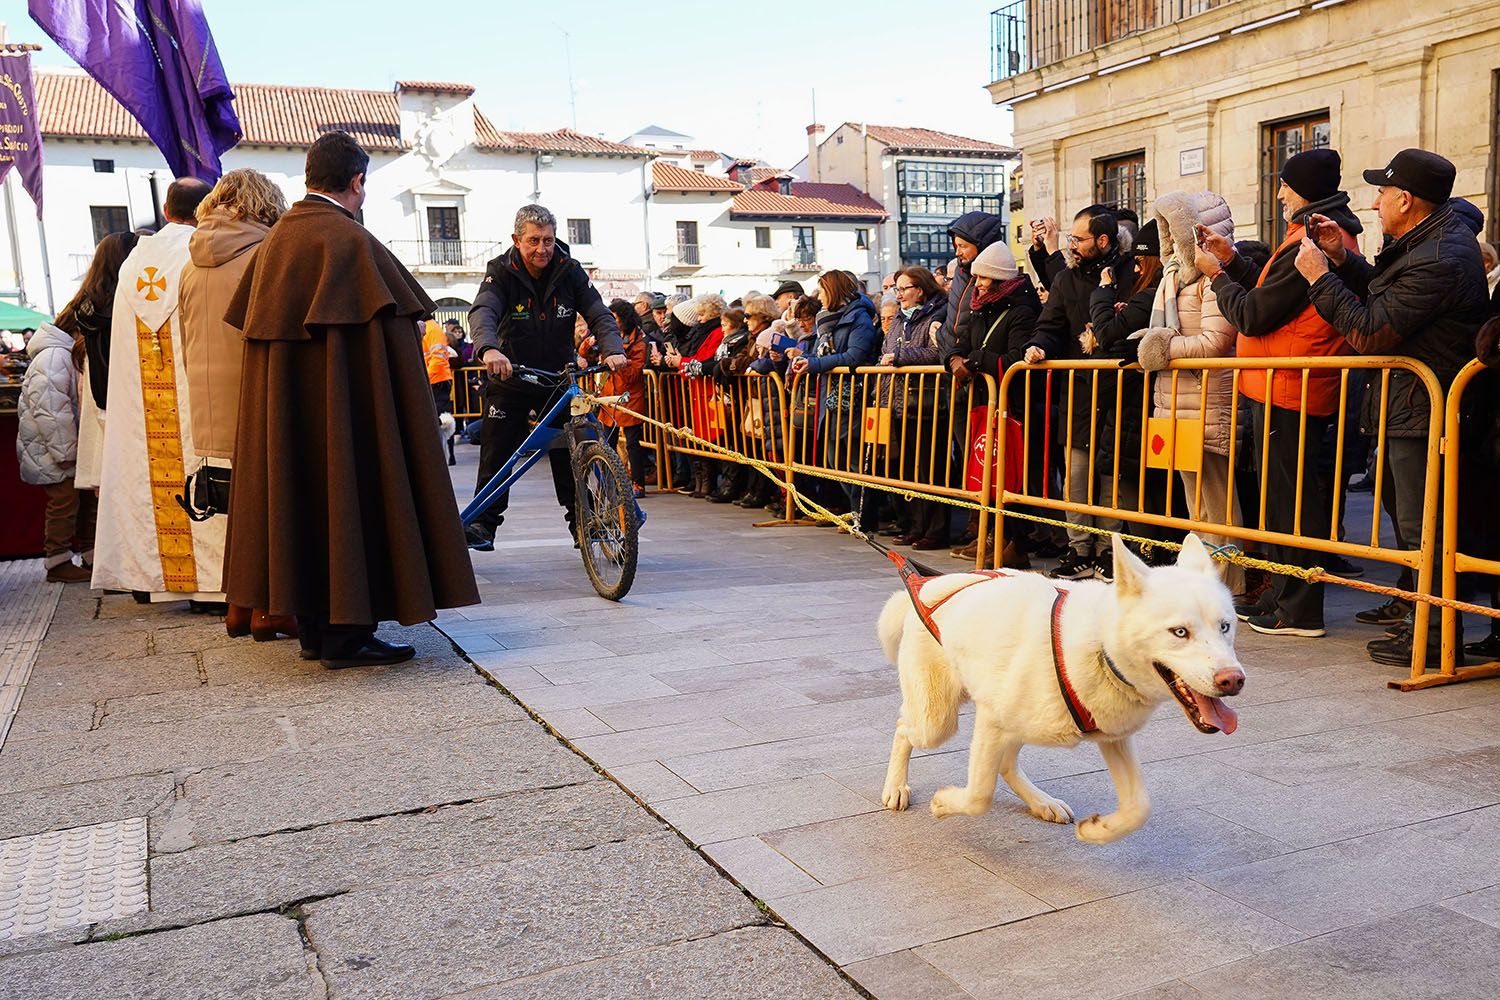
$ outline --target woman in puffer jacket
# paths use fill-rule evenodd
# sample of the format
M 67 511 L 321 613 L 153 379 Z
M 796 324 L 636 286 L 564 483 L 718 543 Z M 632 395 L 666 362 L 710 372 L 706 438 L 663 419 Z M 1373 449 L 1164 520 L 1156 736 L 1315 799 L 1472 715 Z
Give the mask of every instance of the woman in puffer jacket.
M 47 582 L 89 582 L 92 571 L 73 562 L 72 547 L 75 536 L 85 554 L 93 549 L 94 507 L 92 494 L 78 491 L 74 482 L 79 430 L 80 374 L 74 363 L 75 339 L 56 327 L 43 322 L 26 344 L 30 362 L 23 380 L 18 405 L 17 454 L 21 481 L 42 487 L 46 494 L 44 556 Z
M 887 376 L 877 379 L 877 407 L 889 411 L 890 436 L 896 448 L 876 448 L 876 474 L 889 478 L 900 478 L 921 483 L 931 481 L 932 449 L 930 440 L 934 423 L 941 423 L 947 404 L 946 380 L 939 375 Z M 937 338 L 947 316 L 948 298 L 931 272 L 923 266 L 912 266 L 896 272 L 894 285 L 899 311 L 886 330 L 879 363 L 884 367 L 940 366 L 942 349 Z M 949 505 L 918 499 L 907 502 L 874 490 L 867 495 L 861 528 L 872 532 L 879 524 L 879 509 L 888 501 L 895 509 L 897 522 L 902 530 L 892 540 L 924 550 L 946 548 L 949 541 Z
M 830 374 L 841 368 L 851 373 L 858 367 L 870 365 L 877 359 L 880 341 L 876 308 L 849 271 L 829 270 L 819 276 L 819 293 L 826 310 L 816 320 L 813 353 L 797 357 L 788 368 L 793 377 L 820 376 L 818 394 L 820 405 L 821 465 L 830 470 L 857 471 L 860 467 L 861 399 L 857 393 L 858 377 L 852 374 Z M 840 483 L 851 509 L 858 509 L 861 487 Z
M 1207 522 L 1238 524 L 1241 518 L 1238 502 L 1228 495 L 1229 445 L 1234 428 L 1230 425 L 1233 394 L 1232 372 L 1225 370 L 1208 372 L 1205 392 L 1204 375 L 1194 371 L 1164 372 L 1173 359 L 1196 359 L 1234 356 L 1236 330 L 1220 312 L 1211 284 L 1194 265 L 1198 225 L 1233 241 L 1233 220 L 1224 198 L 1212 192 L 1173 192 L 1159 198 L 1153 209 L 1165 268 L 1152 305 L 1151 322 L 1139 340 L 1138 359 L 1144 370 L 1155 372 L 1154 416 L 1202 422 L 1201 503 L 1197 518 Z M 1200 474 L 1180 470 L 1188 507 L 1185 516 L 1194 517 Z M 1243 568 L 1225 563 L 1225 581 L 1234 596 L 1244 590 Z M 1217 546 L 1229 543 L 1228 537 L 1204 534 L 1204 540 Z

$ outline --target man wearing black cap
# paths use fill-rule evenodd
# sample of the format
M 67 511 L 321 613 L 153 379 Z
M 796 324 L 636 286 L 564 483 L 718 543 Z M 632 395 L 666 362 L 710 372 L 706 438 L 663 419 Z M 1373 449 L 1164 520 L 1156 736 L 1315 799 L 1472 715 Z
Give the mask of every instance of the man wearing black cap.
M 1445 389 L 1474 353 L 1474 336 L 1487 314 L 1487 287 L 1478 245 L 1470 229 L 1448 204 L 1456 172 L 1452 163 L 1437 154 L 1419 149 L 1404 149 L 1382 170 L 1365 171 L 1363 179 L 1379 188 L 1374 206 L 1389 242 L 1372 263 L 1345 247 L 1337 222 L 1318 214 L 1310 215 L 1296 265 L 1310 285 L 1310 300 L 1317 310 L 1362 355 L 1394 354 L 1414 358 L 1431 368 Z M 1388 484 L 1387 510 L 1395 524 L 1397 545 L 1410 550 L 1420 545 L 1431 403 L 1422 385 L 1409 372 L 1395 371 L 1387 393 L 1366 393 L 1361 422 L 1366 433 L 1377 433 L 1381 398 L 1388 399 L 1385 445 L 1381 456 Z M 1410 665 L 1412 636 L 1407 635 L 1368 644 L 1375 662 Z M 1438 629 L 1429 629 L 1429 651 L 1437 649 Z
M 787 280 L 780 283 L 772 295 L 777 308 L 784 314 L 805 294 L 803 286 L 798 282 L 791 280 Z
M 1236 253 L 1228 240 L 1200 227 L 1201 242 L 1195 259 L 1200 270 L 1211 277 L 1221 312 L 1239 332 L 1236 356 L 1272 358 L 1341 355 L 1353 352 L 1343 335 L 1317 313 L 1309 298 L 1309 284 L 1296 267 L 1308 217 L 1332 219 L 1344 250 L 1357 251 L 1362 226 L 1349 207 L 1349 196 L 1340 190 L 1341 162 L 1338 152 L 1323 147 L 1296 154 L 1284 163 L 1278 194 L 1289 231 L 1262 270 Z M 1299 495 L 1302 533 L 1311 537 L 1330 537 L 1331 500 L 1319 474 L 1325 433 L 1336 417 L 1342 394 L 1337 370 L 1311 370 L 1307 382 L 1305 449 L 1299 466 L 1299 443 L 1302 433 L 1302 370 L 1242 371 L 1239 390 L 1250 399 L 1254 442 L 1266 441 L 1266 528 L 1290 534 L 1296 528 Z M 1263 634 L 1315 637 L 1324 635 L 1323 584 L 1280 575 L 1257 601 L 1236 607 L 1238 616 Z M 1296 566 L 1323 565 L 1328 557 L 1290 546 L 1268 545 L 1268 559 Z

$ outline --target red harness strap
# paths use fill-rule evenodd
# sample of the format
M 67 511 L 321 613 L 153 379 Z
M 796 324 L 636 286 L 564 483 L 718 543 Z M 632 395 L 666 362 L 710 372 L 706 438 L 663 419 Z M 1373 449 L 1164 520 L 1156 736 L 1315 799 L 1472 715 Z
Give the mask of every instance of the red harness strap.
M 933 614 L 953 597 L 968 587 L 978 583 L 1009 576 L 1014 574 L 994 570 L 970 571 L 970 575 L 980 578 L 969 580 L 929 606 L 920 597 L 921 586 L 936 577 L 920 575 L 903 554 L 886 549 L 886 554 L 897 567 L 917 615 L 934 639 L 941 645 L 941 634 Z M 1055 586 L 1056 593 L 1051 614 L 1051 642 L 1055 671 L 1060 691 L 1070 714 L 1081 734 L 1098 731 L 1096 722 L 1069 681 L 1064 661 L 1061 628 L 1061 616 L 1068 590 Z

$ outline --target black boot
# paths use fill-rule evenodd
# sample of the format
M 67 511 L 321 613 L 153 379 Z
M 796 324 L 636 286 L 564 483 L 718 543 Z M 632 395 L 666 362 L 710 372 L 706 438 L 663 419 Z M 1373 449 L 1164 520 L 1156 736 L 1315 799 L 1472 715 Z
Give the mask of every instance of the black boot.
M 692 459 L 693 489 L 691 494 L 693 498 L 703 499 L 709 496 L 711 485 L 711 468 L 707 459 Z
M 733 502 L 742 495 L 745 486 L 744 473 L 744 467 L 737 465 L 724 467 L 718 489 L 712 493 L 709 499 L 714 503 L 729 503 Z

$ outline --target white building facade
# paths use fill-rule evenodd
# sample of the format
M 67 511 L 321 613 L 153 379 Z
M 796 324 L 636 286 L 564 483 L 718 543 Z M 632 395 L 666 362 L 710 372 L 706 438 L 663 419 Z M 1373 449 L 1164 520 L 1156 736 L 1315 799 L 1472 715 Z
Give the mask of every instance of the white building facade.
M 403 81 L 389 91 L 237 85 L 236 104 L 245 138 L 223 158 L 225 170 L 249 166 L 267 174 L 293 202 L 304 196 L 303 171 L 306 150 L 319 135 L 336 128 L 349 132 L 372 156 L 362 221 L 409 268 L 446 316 L 464 317 L 490 260 L 507 249 L 516 208 L 538 202 L 558 217 L 558 233 L 607 299 L 648 291 L 720 292 L 731 297 L 832 268 L 847 269 L 879 287 L 878 229 L 888 221 L 882 204 L 847 184 L 804 184 L 721 153 L 690 149 L 691 138 L 656 128 L 630 137 L 656 148 L 610 141 L 569 130 L 521 132 L 498 130 L 475 104 L 473 88 L 464 84 Z M 122 106 L 83 73 L 45 72 L 37 75 L 37 100 L 44 144 L 44 230 L 18 186 L 9 197 L 12 238 L 0 241 L 0 293 L 54 314 L 75 294 L 99 239 L 111 232 L 155 228 L 171 176 L 162 157 Z
M 827 136 L 822 125 L 807 127 L 809 155 L 791 169 L 798 177 L 813 181 L 851 184 L 887 207 L 890 216 L 878 233 L 876 250 L 882 272 L 888 273 L 906 265 L 940 266 L 953 256 L 947 228 L 955 218 L 973 210 L 1006 216 L 1006 169 L 1020 164 L 1020 151 L 1010 146 L 923 128 L 844 123 Z

